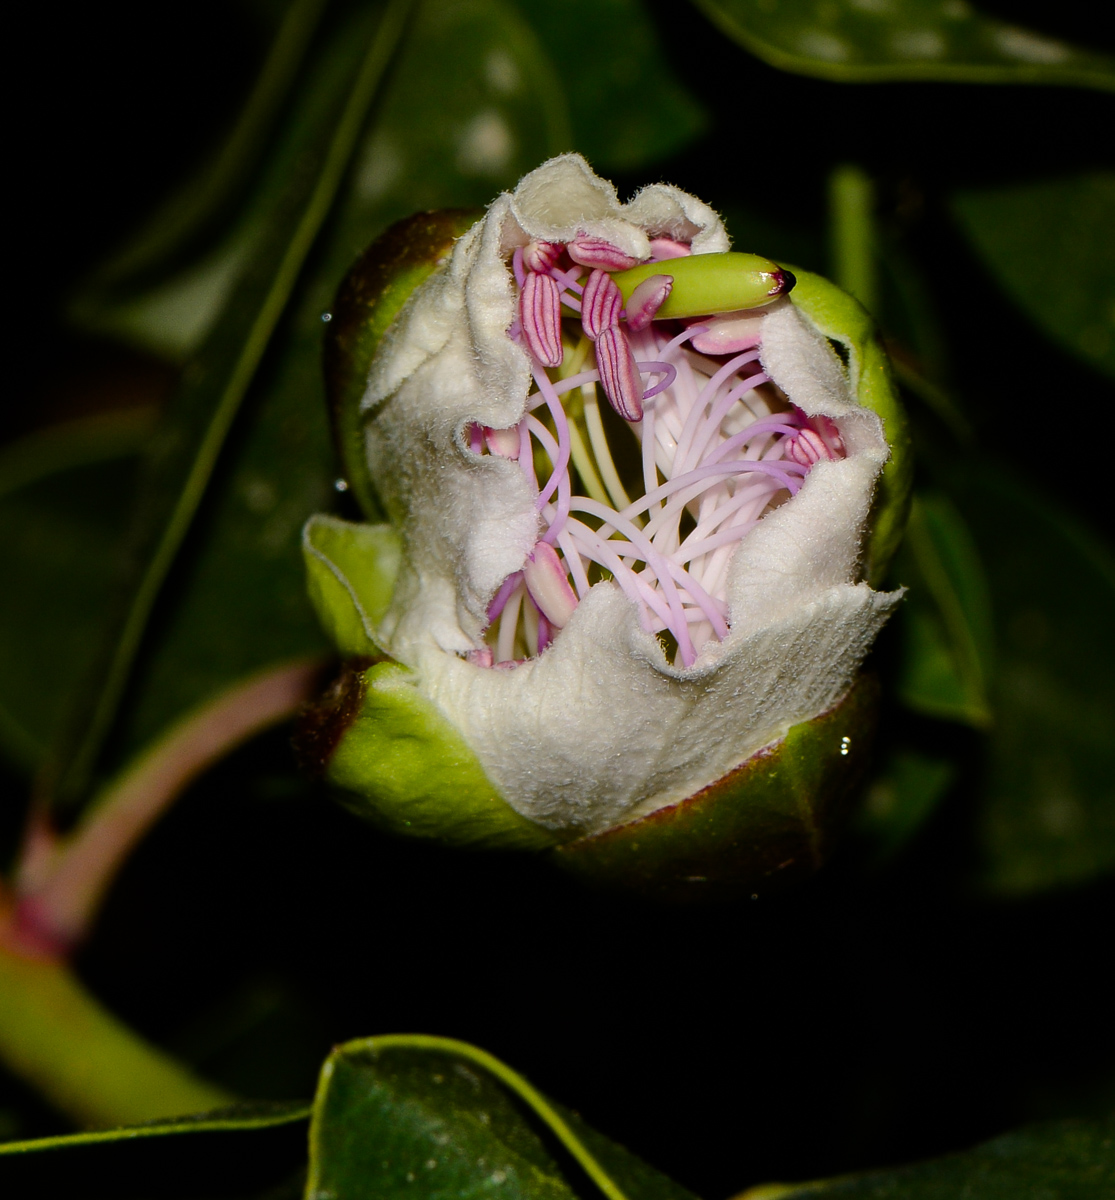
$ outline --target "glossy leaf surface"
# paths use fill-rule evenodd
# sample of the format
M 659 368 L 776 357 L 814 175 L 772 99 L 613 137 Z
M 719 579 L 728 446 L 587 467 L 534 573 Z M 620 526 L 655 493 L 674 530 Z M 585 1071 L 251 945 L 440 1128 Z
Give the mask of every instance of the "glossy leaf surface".
M 987 83 L 1049 83 L 1115 89 L 1115 59 L 983 15 L 965 0 L 858 0 L 696 0 L 717 26 L 754 54 L 780 69 L 842 81 L 927 80 Z
M 1090 1122 L 1065 1122 L 1033 1127 L 1008 1134 L 969 1151 L 907 1167 L 866 1173 L 844 1179 L 793 1186 L 757 1188 L 737 1200 L 959 1200 L 1087 1200 L 1102 1200 L 1115 1190 L 1115 1118 Z
M 248 1200 L 265 1195 L 273 1200 L 297 1200 L 301 1197 L 309 1103 L 247 1104 L 225 1110 L 142 1125 L 20 1142 L 0 1143 L 0 1180 L 17 1195 L 78 1195 L 94 1200 L 178 1200 Z
M 449 1200 L 498 1195 L 513 1200 L 572 1200 L 576 1197 L 605 1195 L 614 1200 L 692 1200 L 689 1193 L 548 1101 L 498 1061 L 472 1047 L 444 1039 L 400 1036 L 353 1041 L 337 1049 L 323 1069 L 311 1127 L 310 1197 L 352 1200 L 370 1195 L 385 1199 L 420 1196 Z
M 960 192 L 953 197 L 953 212 L 984 263 L 1018 307 L 1053 341 L 1109 376 L 1115 377 L 1115 208 L 1115 173 L 1098 172 L 1011 186 Z

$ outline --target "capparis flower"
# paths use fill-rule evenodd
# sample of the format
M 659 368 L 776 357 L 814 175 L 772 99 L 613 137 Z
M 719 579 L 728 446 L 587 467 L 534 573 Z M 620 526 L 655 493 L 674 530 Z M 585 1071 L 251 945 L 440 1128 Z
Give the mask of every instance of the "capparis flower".
M 331 389 L 346 472 L 355 494 L 387 519 L 365 525 L 314 517 L 304 535 L 310 590 L 322 620 L 352 664 L 306 724 L 301 746 L 366 815 L 393 829 L 476 846 L 555 846 L 571 866 L 638 877 L 656 886 L 764 878 L 820 859 L 828 810 L 838 809 L 861 768 L 869 736 L 870 688 L 857 684 L 862 661 L 899 596 L 873 589 L 901 531 L 907 487 L 901 420 L 882 355 L 863 310 L 824 280 L 731 249 L 722 222 L 708 206 L 671 185 L 647 186 L 627 204 L 575 154 L 547 161 L 475 220 L 458 213 L 423 215 L 397 227 L 371 248 L 343 287 L 329 328 Z

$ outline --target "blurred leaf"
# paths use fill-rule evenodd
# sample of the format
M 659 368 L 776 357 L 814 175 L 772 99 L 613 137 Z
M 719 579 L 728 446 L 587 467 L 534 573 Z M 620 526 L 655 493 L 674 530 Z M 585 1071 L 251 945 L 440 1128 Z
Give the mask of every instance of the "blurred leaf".
M 905 705 L 926 715 L 986 728 L 992 719 L 988 699 L 988 687 L 992 672 L 993 628 L 989 594 L 979 554 L 958 510 L 943 496 L 922 494 L 915 498 L 895 570 L 897 580 L 910 588 L 901 614 L 902 648 L 897 695 Z
M 241 205 L 213 243 L 164 277 L 142 277 L 137 285 L 118 289 L 92 287 L 71 306 L 70 317 L 83 328 L 116 338 L 176 363 L 185 363 L 202 348 L 235 291 L 242 307 L 246 273 L 265 275 L 258 266 L 262 248 L 271 264 L 278 262 L 298 215 L 298 199 L 305 200 L 321 165 L 330 126 L 337 121 L 357 67 L 356 56 L 369 37 L 369 16 L 383 11 L 381 4 L 342 23 L 313 57 L 289 105 L 289 117 L 278 132 Z M 221 340 L 219 331 L 206 350 Z M 244 317 L 235 328 L 243 335 Z
M 346 85 L 335 103 L 326 105 L 309 127 L 298 164 L 229 303 L 226 317 L 188 371 L 152 443 L 145 466 L 146 487 L 140 499 L 125 590 L 126 601 L 110 627 L 103 664 L 96 669 L 96 686 L 74 712 L 73 733 L 63 742 L 54 767 L 58 793 L 72 798 L 83 791 L 120 702 L 156 598 L 206 490 L 222 446 L 324 220 L 329 214 L 372 100 L 402 32 L 408 0 L 392 0 L 373 20 L 352 31 L 349 61 L 335 64 Z
M 1110 376 L 1115 376 L 1115 174 L 1096 172 L 1052 181 L 960 192 L 952 198 L 953 211 L 981 258 L 1012 299 L 1053 341 Z
M 954 1200 L 1105 1200 L 1115 1190 L 1115 1117 L 1094 1121 L 1066 1121 L 1024 1128 L 967 1151 L 915 1165 L 870 1172 L 831 1181 L 794 1185 L 767 1185 L 744 1193 L 737 1200 Z
M 145 406 L 95 414 L 37 430 L 0 448 L 0 542 L 4 547 L 4 586 L 0 591 L 0 627 L 6 631 L 0 663 L 0 753 L 28 773 L 37 769 L 58 735 L 75 686 L 92 665 L 99 631 L 107 613 L 134 498 L 137 472 L 135 458 L 152 432 L 157 417 L 153 407 Z
M 329 651 L 307 599 L 299 552 L 301 528 L 307 516 L 330 503 L 335 469 L 324 404 L 312 402 L 317 379 L 311 379 L 309 401 L 294 388 L 277 391 L 271 400 L 251 405 L 246 428 L 235 437 L 199 517 L 190 549 L 158 611 L 156 638 L 137 670 L 118 750 L 127 753 L 146 743 L 174 719 L 244 675 L 279 661 Z M 136 497 L 136 451 L 143 424 L 124 416 L 83 420 L 33 434 L 9 447 L 12 462 L 35 481 L 0 497 L 0 543 L 5 546 L 5 587 L 0 590 L 0 625 L 6 632 L 0 663 L 0 749 L 21 768 L 34 772 L 60 731 L 65 712 L 93 662 L 98 636 L 110 611 L 115 575 Z M 113 452 L 118 461 L 96 462 Z
M 486 205 L 498 190 L 512 186 L 520 176 L 551 155 L 569 147 L 571 135 L 563 83 L 546 56 L 536 34 L 511 3 L 500 0 L 427 0 L 421 3 L 375 121 L 367 131 L 355 163 L 328 265 L 323 271 L 329 301 L 342 276 L 370 240 L 392 222 L 422 209 Z
M 72 302 L 67 316 L 75 325 L 89 332 L 117 340 L 176 364 L 185 363 L 204 342 L 248 262 L 261 228 L 254 212 L 248 222 L 241 221 L 197 261 L 146 288 L 122 294 L 89 291 Z M 274 188 L 263 187 L 260 192 L 273 198 Z
M 987 83 L 1041 83 L 1115 89 L 1115 59 L 980 14 L 964 0 L 694 0 L 727 35 L 776 68 L 839 81 L 928 80 Z
M 163 263 L 199 234 L 231 202 L 247 181 L 296 78 L 328 0 L 288 0 L 254 86 L 228 136 L 208 163 L 152 215 L 145 225 L 119 253 L 99 271 L 91 286 L 94 292 Z
M 80 1196 L 85 1200 L 172 1200 L 250 1200 L 253 1196 L 273 1200 L 298 1200 L 302 1195 L 306 1124 L 310 1109 L 307 1103 L 246 1104 L 227 1110 L 124 1128 L 0 1144 L 0 1176 L 13 1196 Z
M 1022 893 L 1086 881 L 1115 868 L 1115 629 L 1115 563 L 1107 546 L 1031 485 L 983 466 L 953 479 L 949 490 L 963 510 L 987 572 L 998 635 L 998 665 L 991 698 L 995 718 L 990 737 L 980 830 L 986 884 L 996 892 Z
M 576 46 L 576 71 L 566 88 L 572 121 L 572 141 L 566 148 L 580 150 L 599 171 L 638 169 L 679 150 L 702 131 L 706 118 L 697 100 L 686 90 L 674 72 L 642 4 L 635 0 L 517 0 L 518 5 L 560 66 L 566 66 L 563 50 Z
M 175 719 L 243 677 L 275 663 L 331 651 L 307 598 L 299 548 L 302 526 L 309 515 L 331 504 L 336 471 L 324 406 L 314 403 L 314 387 L 301 394 L 289 386 L 254 397 L 242 436 L 234 437 L 159 607 L 149 650 L 138 662 L 118 737 L 116 756 L 125 757 L 150 742 Z
M 35 431 L 0 448 L 0 498 L 47 477 L 68 469 L 128 456 L 140 452 L 155 426 L 157 414 L 152 405 L 117 410 L 76 419 Z
M 14 464 L 20 461 L 19 451 L 28 443 L 27 470 L 33 481 L 0 497 L 0 543 L 3 547 L 4 586 L 0 588 L 0 628 L 3 632 L 0 660 L 0 751 L 25 771 L 35 771 L 58 735 L 76 683 L 90 670 L 120 562 L 120 549 L 135 498 L 136 458 L 96 462 L 95 450 L 105 449 L 96 435 L 87 455 L 94 462 L 36 480 L 53 459 L 65 466 L 81 446 L 80 431 L 70 426 L 57 430 L 58 448 L 53 450 L 46 432 L 32 435 L 9 446 Z
M 899 746 L 889 752 L 879 773 L 870 784 L 856 822 L 859 831 L 873 843 L 874 855 L 877 860 L 883 860 L 897 853 L 918 833 L 947 794 L 957 775 L 957 765 L 946 758 L 929 755 Z
M 515 1083 L 526 1084 L 495 1059 L 462 1043 L 416 1036 L 363 1039 L 338 1048 L 324 1066 L 311 1125 L 309 1194 L 345 1200 L 375 1195 L 378 1200 L 415 1196 L 464 1198 L 497 1194 L 510 1200 L 572 1200 L 579 1196 L 604 1194 L 616 1200 L 694 1200 L 688 1192 L 564 1112 L 559 1113 L 528 1086 L 527 1097 Z

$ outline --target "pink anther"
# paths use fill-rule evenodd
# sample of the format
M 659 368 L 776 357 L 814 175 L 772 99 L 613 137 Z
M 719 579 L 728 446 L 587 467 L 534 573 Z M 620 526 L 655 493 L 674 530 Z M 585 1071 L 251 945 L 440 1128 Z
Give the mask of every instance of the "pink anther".
M 606 270 L 594 269 L 587 280 L 582 297 L 581 319 L 586 336 L 594 342 L 602 332 L 618 324 L 623 306 L 622 292 Z
M 583 266 L 611 271 L 617 271 L 629 269 L 644 260 L 630 256 L 619 248 L 602 238 L 585 235 L 580 235 L 569 242 L 566 248 L 572 260 Z
M 564 249 L 562 243 L 533 240 L 523 250 L 523 262 L 528 271 L 541 273 L 548 273 L 557 263 Z
M 550 544 L 540 541 L 536 545 L 524 564 L 523 575 L 527 590 L 536 605 L 550 625 L 560 629 L 566 625 L 578 603 L 576 594 L 570 585 L 565 570 L 557 553 Z
M 660 308 L 672 291 L 673 283 L 673 276 L 666 274 L 656 274 L 649 277 L 636 286 L 631 295 L 626 306 L 626 317 L 629 328 L 634 331 L 642 330 L 651 324 Z
M 530 271 L 526 276 L 520 298 L 520 316 L 523 336 L 532 355 L 544 366 L 555 367 L 561 364 L 563 357 L 563 350 L 561 338 L 560 289 L 556 281 L 548 275 Z
M 601 385 L 613 409 L 628 422 L 635 422 L 643 417 L 643 386 L 642 379 L 622 328 L 617 325 L 602 331 L 596 340 L 596 356 Z

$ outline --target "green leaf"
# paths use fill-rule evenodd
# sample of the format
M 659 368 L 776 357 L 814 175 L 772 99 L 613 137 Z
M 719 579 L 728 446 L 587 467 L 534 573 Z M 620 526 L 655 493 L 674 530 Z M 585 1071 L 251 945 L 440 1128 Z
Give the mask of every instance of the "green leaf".
M 1045 334 L 1073 354 L 1110 376 L 1115 376 L 1115 194 L 1115 173 L 1097 172 L 1041 182 L 959 192 L 952 199 L 953 212 L 979 255 L 1009 296 Z
M 693 1200 L 686 1191 L 550 1103 L 515 1072 L 476 1047 L 442 1038 L 403 1035 L 356 1040 L 338 1048 L 324 1066 L 311 1125 L 308 1195 L 348 1200 L 374 1195 L 379 1200 L 418 1196 L 459 1200 L 496 1194 L 509 1200 L 567 1200 L 596 1194 L 620 1200 Z
M 311 1112 L 311 1105 L 305 1101 L 288 1102 L 245 1102 L 221 1109 L 135 1125 L 46 1137 L 27 1141 L 0 1142 L 0 1158 L 33 1156 L 60 1150 L 134 1142 L 177 1135 L 194 1135 L 213 1132 L 239 1132 L 280 1127 L 307 1121 Z
M 998 666 L 991 696 L 995 721 L 991 731 L 979 821 L 985 883 L 994 891 L 1015 894 L 1085 882 L 1115 868 L 1115 679 L 1110 668 L 1115 659 L 1115 563 L 1109 550 L 1093 534 L 1033 487 L 983 465 L 952 481 L 950 491 L 965 514 L 987 573 L 998 635 Z
M 744 1193 L 738 1200 L 961 1200 L 1104 1200 L 1115 1191 L 1115 1117 L 1093 1121 L 1066 1121 L 1024 1128 L 967 1151 L 915 1165 L 866 1173 L 838 1180 L 797 1185 L 770 1185 Z
M 560 65 L 567 47 L 576 47 L 575 75 L 567 90 L 572 126 L 572 141 L 562 149 L 578 149 L 600 170 L 635 170 L 679 151 L 702 131 L 707 121 L 703 110 L 678 79 L 642 4 L 634 0 L 518 0 L 518 5 Z
M 980 14 L 965 0 L 729 0 L 696 0 L 697 5 L 730 37 L 776 68 L 839 81 L 925 80 L 986 83 L 1047 83 L 1115 90 L 1115 59 Z
M 990 598 L 979 555 L 959 511 L 942 495 L 924 494 L 914 498 L 904 543 L 894 568 L 897 580 L 910 589 L 901 614 L 902 652 L 897 694 L 905 705 L 925 715 L 986 728 L 993 719 L 987 693 L 993 670 L 993 623 Z
M 153 605 L 202 499 L 233 420 L 257 370 L 317 235 L 332 207 L 373 98 L 403 29 L 408 0 L 392 0 L 377 20 L 354 31 L 347 71 L 343 60 L 336 65 L 347 84 L 335 105 L 328 105 L 311 126 L 295 173 L 230 301 L 227 316 L 188 371 L 152 445 L 146 464 L 147 487 L 139 505 L 125 605 L 110 628 L 103 668 L 97 670 L 96 686 L 74 716 L 74 734 L 63 744 L 55 766 L 58 793 L 77 797 L 84 791 L 127 684 Z
M 218 1196 L 230 1200 L 247 1200 L 257 1196 L 271 1200 L 300 1200 L 304 1173 L 306 1128 L 310 1107 L 308 1103 L 242 1104 L 233 1108 L 136 1126 L 20 1142 L 0 1143 L 0 1177 L 12 1195 L 79 1196 L 93 1200 L 209 1200 Z

